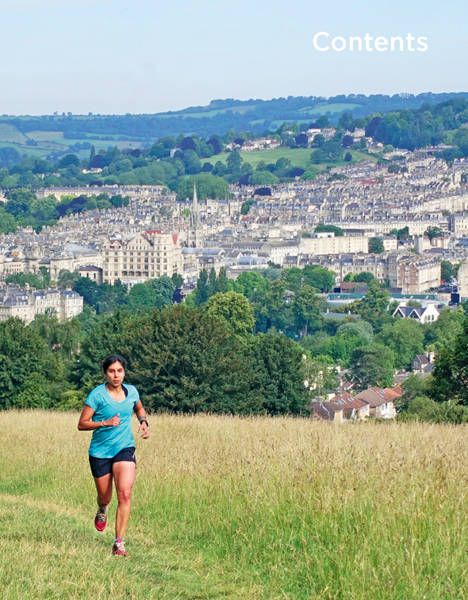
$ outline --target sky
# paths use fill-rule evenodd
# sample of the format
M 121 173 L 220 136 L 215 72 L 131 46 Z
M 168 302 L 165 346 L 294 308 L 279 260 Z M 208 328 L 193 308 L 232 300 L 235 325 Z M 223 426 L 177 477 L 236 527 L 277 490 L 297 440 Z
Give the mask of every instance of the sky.
M 468 3 L 463 0 L 255 0 L 130 0 L 0 0 L 0 114 L 51 114 L 56 111 L 89 114 L 152 113 L 208 104 L 213 98 L 266 99 L 291 96 L 329 96 L 339 94 L 381 94 L 468 91 L 467 61 L 468 55 Z M 349 37 L 373 37 L 426 37 L 428 49 L 424 51 L 404 51 L 349 51 Z M 348 47 L 339 53 L 331 48 L 331 42 L 337 36 L 345 39 Z M 319 38 L 320 47 L 329 46 L 328 52 L 314 48 L 314 35 L 325 31 L 329 36 Z

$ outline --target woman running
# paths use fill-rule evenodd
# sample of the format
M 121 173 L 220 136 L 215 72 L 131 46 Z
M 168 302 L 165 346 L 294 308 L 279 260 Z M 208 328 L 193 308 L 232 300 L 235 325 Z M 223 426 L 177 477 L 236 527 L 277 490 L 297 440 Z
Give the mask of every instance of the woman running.
M 124 536 L 130 514 L 131 500 L 131 493 L 135 478 L 136 461 L 135 456 L 135 445 L 131 429 L 131 418 L 134 410 L 141 424 L 138 431 L 143 439 L 148 439 L 149 435 L 146 413 L 140 400 L 138 392 L 134 386 L 122 383 L 125 376 L 126 359 L 117 355 L 111 355 L 104 360 L 102 367 L 107 382 L 96 387 L 88 396 L 77 427 L 81 431 L 93 431 L 89 452 L 89 459 L 92 473 L 96 484 L 98 509 L 94 522 L 97 530 L 103 532 L 107 524 L 107 513 L 112 495 L 112 480 L 115 482 L 118 503 L 115 528 L 115 539 L 112 549 L 112 554 L 128 556 L 124 546 Z

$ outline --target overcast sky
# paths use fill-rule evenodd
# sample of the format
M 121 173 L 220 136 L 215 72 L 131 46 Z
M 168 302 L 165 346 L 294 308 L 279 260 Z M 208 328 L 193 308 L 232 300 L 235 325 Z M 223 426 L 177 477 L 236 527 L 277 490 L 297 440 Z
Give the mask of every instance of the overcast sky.
M 97 113 L 150 113 L 206 104 L 216 98 L 236 98 L 240 99 L 359 93 L 378 93 L 468 91 L 467 61 L 468 55 L 468 3 L 464 0 L 267 0 L 130 0 L 0 0 L 0 65 L 1 75 L 0 114 L 50 114 L 56 111 L 78 114 Z M 348 40 L 350 36 L 402 36 L 427 37 L 428 51 L 365 52 L 335 51 L 319 52 L 313 46 L 313 36 L 319 32 L 329 32 L 328 44 L 337 35 Z

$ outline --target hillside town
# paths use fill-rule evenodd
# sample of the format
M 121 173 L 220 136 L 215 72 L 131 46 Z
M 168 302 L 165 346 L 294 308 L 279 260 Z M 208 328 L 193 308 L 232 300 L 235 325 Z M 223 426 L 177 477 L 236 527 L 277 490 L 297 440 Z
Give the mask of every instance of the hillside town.
M 53 226 L 45 226 L 38 234 L 30 227 L 19 227 L 16 233 L 2 234 L 0 240 L 0 321 L 16 316 L 29 323 L 39 314 L 53 310 L 62 321 L 77 315 L 83 310 L 83 298 L 70 288 L 60 290 L 55 283 L 63 271 L 75 272 L 99 284 L 120 282 L 129 289 L 137 284 L 163 276 L 181 275 L 180 301 L 192 292 L 202 270 L 219 272 L 224 267 L 228 279 L 236 280 L 241 274 L 273 266 L 281 271 L 291 267 L 321 266 L 334 273 L 335 286 L 322 296 L 330 313 L 365 296 L 367 285 L 352 283 L 353 277 L 363 273 L 370 274 L 390 291 L 394 318 L 409 318 L 422 324 L 436 321 L 442 308 L 456 305 L 468 297 L 468 159 L 456 159 L 452 166 L 424 151 L 401 155 L 398 162 L 407 168 L 391 174 L 386 165 L 370 161 L 325 171 L 311 181 L 300 180 L 257 190 L 253 187 L 231 185 L 231 198 L 199 200 L 195 185 L 192 199 L 181 199 L 162 186 L 111 186 L 99 188 L 99 194 L 120 194 L 129 198 L 128 205 L 65 215 Z M 325 391 L 317 400 L 314 411 L 316 418 L 339 422 L 349 419 L 373 418 L 393 418 L 396 414 L 394 401 L 402 395 L 399 385 L 409 373 L 395 379 L 395 387 L 370 389 L 352 397 L 343 372 L 336 389 Z M 5 282 L 9 275 L 48 272 L 50 284 L 44 291 Z M 97 193 L 93 187 L 77 188 L 43 188 L 36 193 L 38 198 L 88 197 Z M 413 372 L 425 374 L 430 371 L 433 361 L 422 354 L 413 361 Z M 441 261 L 458 266 L 457 280 L 442 281 Z
M 308 264 L 318 264 L 335 271 L 337 285 L 350 273 L 370 272 L 379 280 L 389 280 L 390 288 L 399 288 L 403 294 L 422 294 L 440 287 L 440 261 L 463 262 L 468 256 L 468 188 L 463 174 L 468 170 L 468 159 L 457 159 L 451 168 L 445 162 L 424 153 L 407 153 L 404 162 L 408 172 L 389 175 L 387 167 L 373 162 L 361 163 L 332 170 L 347 179 L 329 181 L 331 173 L 321 174 L 313 181 L 298 181 L 271 187 L 267 196 L 256 195 L 253 187 L 231 186 L 232 198 L 228 200 L 209 199 L 198 202 L 196 188 L 193 200 L 179 200 L 161 186 L 99 187 L 99 193 L 120 194 L 130 197 L 129 206 L 103 210 L 92 210 L 63 217 L 56 225 L 36 233 L 29 227 L 21 228 L 14 234 L 2 235 L 0 239 L 0 274 L 37 272 L 40 266 L 46 266 L 53 279 L 64 269 L 96 268 L 95 277 L 110 283 L 119 279 L 128 286 L 162 274 L 180 273 L 188 284 L 196 281 L 201 269 L 209 265 L 218 271 L 223 265 L 232 279 L 241 272 L 271 264 L 302 267 Z M 53 188 L 39 190 L 37 197 L 71 195 L 84 197 L 97 193 L 94 188 Z M 343 230 L 345 235 L 338 237 L 331 233 L 313 233 L 318 224 L 333 225 Z M 369 252 L 369 239 L 380 237 L 385 251 L 378 254 Z M 440 228 L 442 235 L 431 239 L 424 234 L 432 227 Z M 392 231 L 406 229 L 409 239 L 399 239 Z M 252 201 L 247 215 L 240 209 L 246 200 Z M 468 296 L 468 291 L 461 290 L 462 295 Z

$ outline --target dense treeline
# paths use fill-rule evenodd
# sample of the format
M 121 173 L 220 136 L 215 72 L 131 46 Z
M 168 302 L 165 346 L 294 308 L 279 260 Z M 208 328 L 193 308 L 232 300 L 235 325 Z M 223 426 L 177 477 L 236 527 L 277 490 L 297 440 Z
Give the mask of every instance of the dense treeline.
M 461 97 L 433 105 L 425 103 L 419 108 L 411 110 L 405 109 L 384 114 L 372 115 L 355 121 L 349 113 L 345 113 L 340 119 L 340 124 L 352 130 L 356 127 L 366 127 L 366 134 L 387 145 L 412 150 L 423 147 L 443 143 L 455 146 L 454 149 L 444 151 L 443 156 L 448 160 L 468 156 L 468 102 L 466 98 Z
M 425 93 L 416 96 L 407 94 L 390 96 L 382 95 L 339 95 L 328 98 L 312 96 L 308 97 L 292 97 L 269 100 L 215 100 L 205 107 L 191 107 L 175 113 L 171 112 L 158 115 L 92 115 L 76 117 L 72 115 L 32 117 L 13 117 L 4 121 L 13 124 L 23 133 L 40 130 L 45 131 L 64 131 L 67 139 L 92 139 L 98 137 L 111 140 L 116 136 L 121 139 L 136 139 L 144 141 L 167 135 L 176 135 L 181 131 L 191 131 L 202 137 L 208 137 L 214 133 L 221 134 L 230 129 L 255 131 L 259 132 L 270 127 L 273 121 L 293 121 L 321 115 L 323 104 L 350 104 L 353 117 L 358 118 L 377 112 L 383 113 L 403 109 L 417 109 L 424 103 L 433 104 L 459 97 L 468 97 L 465 93 L 456 94 L 452 93 L 440 94 Z M 343 110 L 338 108 L 338 115 Z
M 30 190 L 21 188 L 8 190 L 5 195 L 7 201 L 0 209 L 0 233 L 16 232 L 18 226 L 25 227 L 30 226 L 38 232 L 45 226 L 53 226 L 60 217 L 71 214 L 85 212 L 89 210 L 113 208 L 128 205 L 129 201 L 128 197 L 120 195 L 97 194 L 90 197 L 75 197 L 65 195 L 59 203 L 54 196 L 39 198 Z
M 324 300 L 316 293 L 330 290 L 334 281 L 334 274 L 320 267 L 310 265 L 303 269 L 293 268 L 281 270 L 274 267 L 241 274 L 236 281 L 228 280 L 223 268 L 219 273 L 202 271 L 196 288 L 181 306 L 176 287 L 182 284 L 180 276 L 164 277 L 133 286 L 130 292 L 119 281 L 115 285 L 99 284 L 67 271 L 61 271 L 57 284 L 62 288 L 70 286 L 84 296 L 84 312 L 67 323 L 60 323 L 52 313 L 40 315 L 28 326 L 16 318 L 0 323 L 0 407 L 40 407 L 66 409 L 80 407 L 86 393 L 102 379 L 99 369 L 100 361 L 110 352 L 119 352 L 129 358 L 128 380 L 137 384 L 149 409 L 169 411 L 286 414 L 306 414 L 311 392 L 304 385 L 305 380 L 316 383 L 315 395 L 337 385 L 335 367 L 345 368 L 357 391 L 374 385 L 391 386 L 396 369 L 410 369 L 415 354 L 434 352 L 437 358 L 433 375 L 411 376 L 403 385 L 405 393 L 399 404 L 399 419 L 462 422 L 468 421 L 468 401 L 466 386 L 468 319 L 463 308 L 443 310 L 436 322 L 423 325 L 412 319 L 391 318 L 396 305 L 389 305 L 389 291 L 366 274 L 358 278 L 370 287 L 363 298 L 343 308 L 341 314 L 326 314 Z M 51 283 L 48 274 L 11 275 L 8 281 L 42 287 Z

